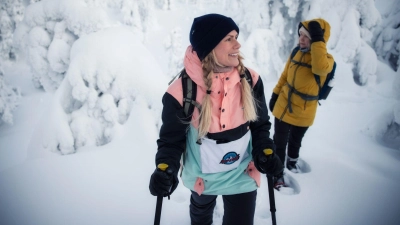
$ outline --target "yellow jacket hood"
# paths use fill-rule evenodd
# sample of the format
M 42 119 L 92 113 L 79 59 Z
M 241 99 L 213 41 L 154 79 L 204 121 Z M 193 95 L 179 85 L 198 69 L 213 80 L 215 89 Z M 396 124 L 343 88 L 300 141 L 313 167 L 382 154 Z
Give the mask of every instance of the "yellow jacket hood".
M 321 26 L 321 27 L 324 31 L 324 37 L 325 43 L 327 43 L 329 39 L 330 35 L 330 32 L 331 28 L 329 23 L 325 20 L 321 18 L 317 18 L 319 19 L 314 19 L 300 22 L 298 27 L 298 31 L 303 25 L 309 32 L 309 30 L 308 26 L 309 22 L 313 21 L 317 21 Z M 299 34 L 299 31 L 298 32 Z

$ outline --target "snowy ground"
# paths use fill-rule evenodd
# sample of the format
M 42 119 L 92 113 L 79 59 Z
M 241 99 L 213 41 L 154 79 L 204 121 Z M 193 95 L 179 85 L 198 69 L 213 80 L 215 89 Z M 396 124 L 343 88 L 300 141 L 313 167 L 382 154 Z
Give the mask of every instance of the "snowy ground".
M 0 132 L 0 224 L 11 225 L 27 225 L 96 224 L 101 225 L 122 224 L 153 224 L 156 198 L 148 192 L 149 178 L 154 169 L 154 158 L 158 133 L 155 120 L 144 103 L 138 102 L 132 108 L 133 115 L 123 126 L 116 127 L 115 139 L 109 144 L 99 147 L 83 147 L 75 154 L 61 156 L 42 148 L 43 121 L 46 121 L 54 96 L 35 89 L 29 81 L 30 72 L 26 65 L 19 63 L 15 65 L 6 65 L 4 70 L 9 82 L 21 86 L 24 94 L 19 107 L 14 114 L 14 125 L 2 125 Z M 373 225 L 377 224 L 394 225 L 400 224 L 400 194 L 400 151 L 384 147 L 370 135 L 368 128 L 370 123 L 377 120 L 386 109 L 390 109 L 394 100 L 387 97 L 393 95 L 391 85 L 396 73 L 383 63 L 378 64 L 378 83 L 371 87 L 360 87 L 354 84 L 351 72 L 351 66 L 343 62 L 339 55 L 334 53 L 338 65 L 336 86 L 327 100 L 321 102 L 315 123 L 306 134 L 300 156 L 309 166 L 310 171 L 302 174 L 294 174 L 287 171 L 287 175 L 296 187 L 297 194 L 285 195 L 275 191 L 277 224 L 282 225 L 302 224 L 347 225 Z M 189 207 L 190 192 L 180 184 L 169 200 L 164 199 L 161 224 L 190 224 Z M 267 183 L 265 176 L 258 191 L 255 225 L 271 224 Z M 159 50 L 158 34 L 154 33 L 148 40 L 148 47 L 164 69 L 162 54 Z M 222 202 L 219 197 L 214 216 L 214 224 L 221 224 L 223 212 Z M 269 97 L 276 80 L 265 81 L 265 93 Z M 183 23 L 190 27 L 191 20 L 183 19 Z

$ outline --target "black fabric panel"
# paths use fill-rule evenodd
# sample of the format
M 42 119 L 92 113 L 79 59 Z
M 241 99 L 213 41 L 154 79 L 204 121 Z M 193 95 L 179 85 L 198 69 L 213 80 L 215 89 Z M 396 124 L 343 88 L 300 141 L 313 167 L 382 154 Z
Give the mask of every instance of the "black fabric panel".
M 237 140 L 244 136 L 247 133 L 249 125 L 249 122 L 245 122 L 247 123 L 243 124 L 236 128 L 221 132 L 217 133 L 208 133 L 207 136 L 210 139 L 216 140 L 218 145 L 219 144 L 222 143 L 226 143 Z
M 250 123 L 250 127 L 252 135 L 252 139 L 253 151 L 261 151 L 268 148 L 275 150 L 275 147 L 270 135 L 271 124 L 269 115 L 268 114 L 268 109 L 266 103 L 264 92 L 264 88 L 263 83 L 260 76 L 257 82 L 253 89 L 253 94 L 256 100 L 257 108 L 257 113 L 258 117 L 257 121 Z
M 180 160 L 181 156 L 185 149 L 186 139 L 186 132 L 190 123 L 184 122 L 185 115 L 182 107 L 178 101 L 174 97 L 168 93 L 165 93 L 162 99 L 163 104 L 162 117 L 162 125 L 160 131 L 159 139 L 157 140 L 158 150 L 156 156 L 156 165 L 161 163 L 165 163 L 169 165 L 174 167 L 174 169 L 179 169 L 180 165 Z

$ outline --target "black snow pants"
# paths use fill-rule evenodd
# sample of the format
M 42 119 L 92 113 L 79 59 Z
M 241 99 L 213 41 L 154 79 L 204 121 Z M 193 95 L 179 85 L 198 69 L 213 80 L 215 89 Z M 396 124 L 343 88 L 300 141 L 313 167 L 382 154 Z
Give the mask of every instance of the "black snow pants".
M 253 225 L 256 202 L 257 190 L 251 192 L 232 195 L 222 195 L 224 206 L 224 210 L 223 221 L 222 225 Z M 195 192 L 192 191 L 190 202 L 190 216 L 192 225 L 211 225 L 213 222 L 213 214 L 216 203 L 217 195 L 199 195 Z
M 287 145 L 287 155 L 291 158 L 296 159 L 298 158 L 302 140 L 305 134 L 309 127 L 303 127 L 295 126 L 279 120 L 279 119 L 275 118 L 274 128 L 275 132 L 273 137 L 274 143 L 276 146 L 276 152 L 283 164 L 285 165 L 286 149 Z

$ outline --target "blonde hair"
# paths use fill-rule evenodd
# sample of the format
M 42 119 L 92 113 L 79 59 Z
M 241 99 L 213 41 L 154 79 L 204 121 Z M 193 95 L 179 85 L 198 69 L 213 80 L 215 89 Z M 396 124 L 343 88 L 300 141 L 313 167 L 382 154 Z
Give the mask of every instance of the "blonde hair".
M 244 113 L 244 119 L 247 121 L 256 121 L 257 119 L 256 101 L 255 100 L 252 93 L 252 88 L 244 76 L 241 80 L 241 103 L 243 107 Z M 206 94 L 203 100 L 201 110 L 199 115 L 198 138 L 204 137 L 208 132 L 211 125 L 212 103 L 209 94 Z M 213 70 L 218 63 L 212 51 L 202 60 L 203 79 L 208 91 L 211 89 L 212 84 Z M 245 74 L 245 69 L 242 61 L 243 57 L 239 55 L 239 63 L 237 67 L 239 74 Z

